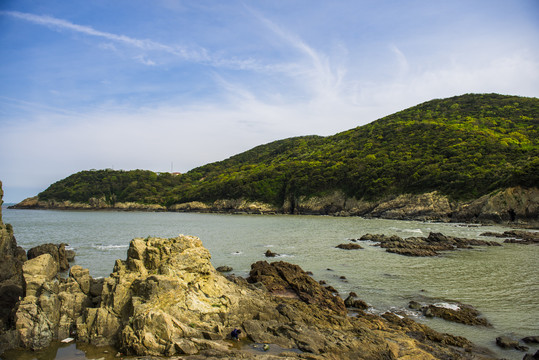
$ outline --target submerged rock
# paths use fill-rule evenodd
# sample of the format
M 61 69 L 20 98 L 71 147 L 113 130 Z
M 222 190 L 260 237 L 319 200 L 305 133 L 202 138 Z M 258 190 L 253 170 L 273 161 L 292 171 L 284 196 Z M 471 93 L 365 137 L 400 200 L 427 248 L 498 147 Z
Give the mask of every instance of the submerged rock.
M 338 248 L 347 250 L 362 249 L 362 248 L 359 244 L 351 243 L 347 243 L 343 244 L 340 244 L 335 247 Z

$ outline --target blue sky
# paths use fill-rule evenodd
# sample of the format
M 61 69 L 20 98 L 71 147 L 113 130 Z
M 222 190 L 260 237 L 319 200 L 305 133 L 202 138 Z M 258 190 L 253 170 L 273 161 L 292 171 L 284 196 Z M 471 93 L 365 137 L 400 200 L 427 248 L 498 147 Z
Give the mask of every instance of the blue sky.
M 209 162 L 218 161 L 264 143 L 297 135 L 329 135 L 363 125 L 384 116 L 428 100 L 469 93 L 496 93 L 539 97 L 539 0 L 481 0 L 413 1 L 360 0 L 346 1 L 286 0 L 251 1 L 109 0 L 50 0 L 46 1 L 4 0 L 0 2 L 0 172 L 5 202 L 16 202 L 40 192 L 54 182 L 81 170 L 110 168 L 184 172 Z

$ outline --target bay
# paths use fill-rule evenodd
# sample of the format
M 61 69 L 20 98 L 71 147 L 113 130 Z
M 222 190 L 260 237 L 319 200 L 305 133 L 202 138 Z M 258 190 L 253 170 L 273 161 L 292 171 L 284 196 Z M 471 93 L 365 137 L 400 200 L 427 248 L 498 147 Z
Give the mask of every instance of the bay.
M 429 319 L 409 313 L 415 320 L 425 323 L 436 330 L 466 337 L 481 346 L 488 347 L 502 357 L 509 359 L 521 359 L 524 353 L 496 348 L 495 338 L 503 334 L 519 339 L 526 336 L 539 335 L 539 247 L 505 243 L 503 247 L 476 247 L 472 250 L 460 250 L 445 253 L 439 257 L 419 258 L 391 254 L 369 242 L 362 243 L 363 250 L 342 250 L 334 247 L 368 233 L 401 236 L 427 236 L 431 232 L 440 232 L 446 235 L 498 241 L 504 240 L 479 236 L 485 231 L 502 232 L 511 228 L 500 226 L 472 226 L 468 225 L 344 217 L 281 215 L 247 215 L 94 211 L 17 210 L 3 208 L 4 223 L 12 223 L 18 244 L 26 250 L 42 243 L 66 243 L 77 252 L 75 263 L 89 269 L 92 277 L 105 277 L 109 275 L 116 259 L 125 259 L 130 240 L 137 237 L 172 237 L 182 234 L 198 236 L 211 253 L 213 266 L 227 265 L 233 267 L 236 275 L 247 276 L 251 264 L 259 260 L 281 260 L 300 265 L 305 270 L 311 271 L 315 280 L 324 280 L 338 290 L 344 298 L 351 290 L 372 306 L 371 312 L 406 311 L 409 300 L 445 302 L 457 301 L 475 306 L 493 324 L 492 328 L 474 327 L 456 324 L 436 319 Z M 268 249 L 281 255 L 273 259 L 265 258 L 264 254 Z M 535 352 L 538 347 L 531 347 L 530 352 Z

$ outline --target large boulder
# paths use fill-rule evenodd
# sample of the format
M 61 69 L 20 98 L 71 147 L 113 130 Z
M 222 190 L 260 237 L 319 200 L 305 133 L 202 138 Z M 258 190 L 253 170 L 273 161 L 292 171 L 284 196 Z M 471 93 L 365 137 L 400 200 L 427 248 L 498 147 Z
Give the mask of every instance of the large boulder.
M 50 345 L 52 341 L 73 335 L 78 319 L 92 303 L 90 293 L 90 285 L 93 280 L 89 275 L 87 269 L 83 269 L 79 266 L 74 266 L 68 279 L 58 278 L 58 264 L 48 252 L 25 262 L 23 266 L 23 271 L 26 289 L 24 298 L 19 302 L 15 316 L 15 328 L 18 334 L 20 346 L 34 350 L 41 349 Z
M 66 244 L 53 244 L 49 243 L 47 244 L 43 244 L 32 248 L 28 250 L 27 257 L 28 259 L 32 259 L 36 257 L 46 253 L 51 255 L 54 259 L 58 265 L 58 271 L 64 271 L 69 269 L 69 264 L 66 252 Z

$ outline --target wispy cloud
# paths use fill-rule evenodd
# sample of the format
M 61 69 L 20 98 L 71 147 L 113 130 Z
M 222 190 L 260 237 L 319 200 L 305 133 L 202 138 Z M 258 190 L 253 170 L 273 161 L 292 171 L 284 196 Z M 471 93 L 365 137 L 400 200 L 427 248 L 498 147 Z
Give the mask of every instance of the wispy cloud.
M 291 47 L 308 59 L 308 66 L 302 62 L 293 67 L 289 66 L 286 70 L 295 72 L 294 76 L 306 76 L 310 81 L 310 87 L 319 95 L 323 97 L 337 97 L 342 89 L 342 83 L 343 77 L 346 72 L 343 67 L 335 69 L 332 65 L 330 57 L 318 51 L 312 47 L 295 34 L 288 31 L 284 28 L 255 11 L 251 9 L 251 11 L 260 21 L 264 25 Z
M 80 25 L 61 19 L 44 15 L 37 15 L 29 13 L 25 13 L 16 11 L 0 11 L 0 14 L 6 15 L 31 22 L 37 24 L 47 26 L 52 28 L 69 30 L 80 33 L 101 38 L 120 43 L 144 50 L 152 50 L 163 51 L 189 61 L 208 61 L 209 57 L 204 49 L 191 49 L 184 47 L 176 46 L 172 46 L 146 39 L 139 39 L 123 35 L 100 31 L 88 26 Z
M 224 58 L 220 56 L 212 54 L 206 49 L 202 47 L 190 47 L 166 44 L 147 39 L 140 39 L 121 34 L 117 34 L 98 30 L 90 26 L 76 24 L 66 20 L 44 15 L 39 15 L 15 11 L 0 11 L 0 15 L 4 15 L 9 16 L 55 29 L 71 31 L 108 40 L 113 43 L 101 44 L 101 48 L 115 50 L 114 43 L 120 43 L 135 48 L 146 51 L 157 51 L 166 53 L 174 56 L 182 60 L 209 65 L 209 66 L 222 67 L 245 70 L 267 70 L 272 67 L 260 64 L 252 58 L 245 59 L 235 58 Z M 141 57 L 136 57 L 137 60 L 147 65 L 155 65 L 155 62 Z

